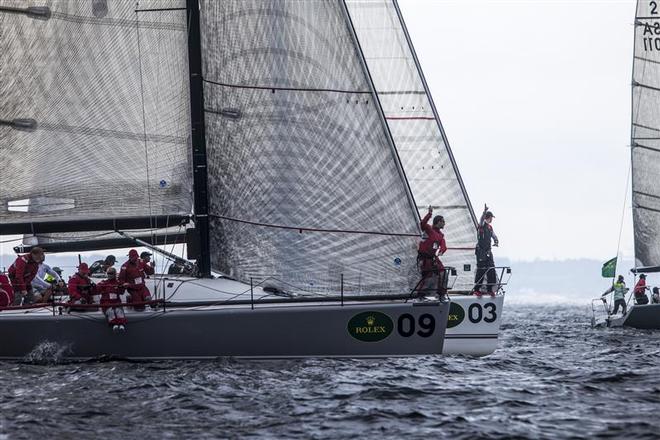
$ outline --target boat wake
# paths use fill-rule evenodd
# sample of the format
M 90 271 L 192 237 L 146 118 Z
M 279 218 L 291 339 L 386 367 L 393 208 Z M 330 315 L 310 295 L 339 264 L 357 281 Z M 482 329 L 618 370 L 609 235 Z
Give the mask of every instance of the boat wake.
M 25 356 L 24 361 L 28 363 L 41 365 L 56 364 L 63 363 L 64 356 L 71 351 L 69 345 L 62 345 L 54 342 L 44 341 L 35 347 L 30 353 Z

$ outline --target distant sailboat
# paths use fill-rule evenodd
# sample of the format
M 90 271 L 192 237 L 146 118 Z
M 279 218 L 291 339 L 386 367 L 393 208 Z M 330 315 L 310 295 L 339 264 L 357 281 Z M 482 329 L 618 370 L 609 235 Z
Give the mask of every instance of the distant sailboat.
M 638 0 L 635 20 L 632 95 L 631 153 L 633 222 L 635 253 L 635 267 L 631 272 L 639 274 L 660 272 L 660 187 L 658 183 L 660 179 L 660 10 L 656 1 Z M 660 304 L 631 304 L 625 315 L 608 317 L 599 324 L 615 327 L 623 326 L 647 329 L 660 329 Z

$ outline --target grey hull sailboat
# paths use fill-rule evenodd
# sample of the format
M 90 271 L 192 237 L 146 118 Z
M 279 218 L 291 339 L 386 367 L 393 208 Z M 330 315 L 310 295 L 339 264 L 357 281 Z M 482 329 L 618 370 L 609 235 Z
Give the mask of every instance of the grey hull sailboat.
M 631 156 L 633 225 L 635 253 L 635 267 L 631 272 L 638 274 L 647 274 L 660 272 L 660 188 L 658 184 L 660 175 L 660 11 L 656 1 L 638 0 L 635 20 L 632 95 Z M 653 296 L 650 302 L 645 291 L 646 304 L 630 304 L 626 313 L 621 316 L 608 316 L 601 324 L 605 326 L 616 327 L 623 326 L 644 329 L 660 329 L 660 304 L 654 304 Z
M 442 353 L 449 303 L 410 300 L 409 278 L 420 233 L 417 210 L 345 1 L 76 0 L 50 1 L 44 7 L 13 0 L 0 0 L 0 164 L 0 236 L 28 235 L 28 244 L 40 244 L 60 251 L 108 249 L 120 242 L 141 243 L 124 232 L 133 231 L 153 245 L 167 245 L 185 236 L 197 283 L 223 293 L 236 289 L 234 300 L 192 305 L 164 294 L 155 311 L 129 312 L 126 334 L 112 333 L 99 312 L 68 312 L 65 303 L 0 311 L 0 331 L 7 336 L 0 347 L 0 359 L 19 359 L 54 345 L 64 358 L 122 357 L 136 359 L 171 358 L 345 356 L 401 356 Z M 152 292 L 157 299 L 172 282 L 158 277 Z M 212 272 L 232 277 L 213 279 Z

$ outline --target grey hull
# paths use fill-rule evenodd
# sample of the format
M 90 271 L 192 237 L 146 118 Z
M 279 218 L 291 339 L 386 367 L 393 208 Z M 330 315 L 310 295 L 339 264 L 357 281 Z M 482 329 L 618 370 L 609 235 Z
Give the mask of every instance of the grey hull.
M 630 309 L 622 323 L 623 326 L 641 329 L 660 329 L 660 304 L 650 304 L 646 305 L 633 305 Z
M 128 313 L 129 322 L 124 333 L 112 333 L 100 311 L 56 316 L 45 313 L 0 313 L 0 334 L 4 335 L 0 349 L 0 359 L 24 359 L 42 351 L 44 346 L 58 349 L 63 359 L 86 359 L 108 357 L 132 359 L 192 359 L 226 357 L 253 358 L 322 357 L 373 357 L 404 356 L 442 353 L 448 310 L 448 303 L 379 302 L 338 305 L 295 305 L 260 307 L 254 309 L 234 307 L 196 310 L 192 309 Z

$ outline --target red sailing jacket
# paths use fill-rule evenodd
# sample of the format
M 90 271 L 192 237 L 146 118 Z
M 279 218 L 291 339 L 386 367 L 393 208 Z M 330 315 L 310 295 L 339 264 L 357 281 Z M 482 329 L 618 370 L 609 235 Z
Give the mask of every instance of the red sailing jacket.
M 100 294 L 100 302 L 102 305 L 109 304 L 120 304 L 121 300 L 120 296 L 124 290 L 117 279 L 105 279 L 96 285 L 97 293 Z
M 636 285 L 635 286 L 634 290 L 634 294 L 636 297 L 640 297 L 644 295 L 645 294 L 646 286 L 646 282 L 644 278 L 640 278 Z
M 4 274 L 0 274 L 0 307 L 8 306 L 13 303 L 14 297 L 13 290 L 8 277 Z
M 82 277 L 76 273 L 69 279 L 68 286 L 69 297 L 72 302 L 78 300 L 83 299 L 89 304 L 93 303 L 93 295 L 95 294 L 96 290 L 94 285 L 92 285 L 90 280 Z
M 426 233 L 427 238 L 419 244 L 419 253 L 423 258 L 422 270 L 427 270 L 432 268 L 434 260 L 436 265 L 439 269 L 444 269 L 444 267 L 437 255 L 443 255 L 447 248 L 444 235 L 440 230 L 429 225 L 428 222 L 431 217 L 432 213 L 427 213 L 420 223 L 421 228 Z
M 153 266 L 152 266 L 148 263 L 142 260 L 139 260 L 140 264 L 139 263 L 140 268 L 145 274 L 146 275 L 153 275 L 155 271 L 154 270 Z
M 118 277 L 118 281 L 122 286 L 127 283 L 129 290 L 134 290 L 141 289 L 144 285 L 146 276 L 142 261 L 137 259 L 134 263 L 129 260 L 122 265 Z
M 26 291 L 31 289 L 31 283 L 37 274 L 39 266 L 39 263 L 33 260 L 31 254 L 26 254 L 18 257 L 10 267 L 8 273 L 11 283 L 16 291 Z

